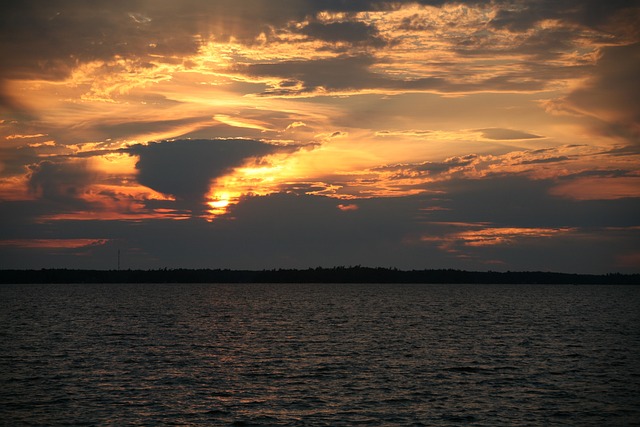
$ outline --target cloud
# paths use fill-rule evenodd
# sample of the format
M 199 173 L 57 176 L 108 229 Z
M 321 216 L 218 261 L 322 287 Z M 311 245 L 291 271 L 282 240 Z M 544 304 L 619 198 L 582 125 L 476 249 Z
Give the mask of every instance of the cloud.
M 0 257 L 9 265 L 26 268 L 73 266 L 77 268 L 114 268 L 116 249 L 122 249 L 123 268 L 193 267 L 250 268 L 306 267 L 342 265 L 396 266 L 400 268 L 443 268 L 492 269 L 499 264 L 501 269 L 610 272 L 614 261 L 638 252 L 637 214 L 640 199 L 579 200 L 556 197 L 548 192 L 556 184 L 551 180 L 530 181 L 522 177 L 507 176 L 480 180 L 457 179 L 430 185 L 441 192 L 394 198 L 368 198 L 350 202 L 296 192 L 244 197 L 241 203 L 233 206 L 231 214 L 211 222 L 194 217 L 179 222 L 159 219 L 133 222 L 100 220 L 60 221 L 52 228 L 51 224 L 29 222 L 30 215 L 42 210 L 42 202 L 0 203 L 5 226 L 0 231 L 0 240 L 11 241 L 6 245 L 0 245 Z M 106 243 L 65 252 L 45 243 L 45 238 L 81 244 L 81 239 L 101 241 Z M 343 212 L 340 207 L 357 204 L 360 209 Z M 15 245 L 33 243 L 29 253 Z M 78 258 L 79 249 L 92 256 Z M 627 265 L 625 271 L 637 271 L 637 266 Z M 211 242 L 226 242 L 222 246 Z
M 389 43 L 380 34 L 377 28 L 373 25 L 358 21 L 345 21 L 343 22 L 332 22 L 328 23 L 320 22 L 311 22 L 296 31 L 310 38 L 320 40 L 331 43 L 346 43 L 362 47 L 365 46 L 378 48 L 386 46 Z
M 478 129 L 477 131 L 481 133 L 484 138 L 495 140 L 510 140 L 533 139 L 542 138 L 541 136 L 517 130 L 500 128 L 489 128 L 485 129 Z
M 107 60 L 118 56 L 127 57 L 152 54 L 154 50 L 164 54 L 195 52 L 197 45 L 194 40 L 189 40 L 183 37 L 175 37 L 175 33 L 159 31 L 158 24 L 162 25 L 157 15 L 145 22 L 132 18 L 124 2 L 98 0 L 90 4 L 56 0 L 41 5 L 38 1 L 27 1 L 7 4 L 1 8 L 3 34 L 1 52 L 6 61 L 5 76 L 12 77 L 38 77 L 52 79 L 60 79 L 68 75 L 73 68 L 80 63 L 95 60 Z M 130 2 L 129 10 L 138 8 L 142 2 Z
M 640 42 L 630 45 L 603 48 L 602 55 L 594 69 L 593 75 L 584 86 L 573 91 L 563 100 L 564 108 L 599 119 L 602 123 L 601 130 L 605 133 L 624 137 L 633 144 L 640 144 L 640 97 L 636 94 L 640 93 Z
M 237 66 L 236 70 L 247 75 L 257 77 L 279 77 L 286 81 L 295 81 L 301 83 L 301 88 L 291 85 L 276 87 L 266 93 L 273 94 L 284 94 L 313 91 L 319 88 L 335 91 L 340 90 L 358 89 L 363 87 L 372 80 L 376 80 L 381 83 L 383 79 L 375 76 L 367 68 L 375 62 L 371 56 L 361 55 L 363 56 L 340 56 L 332 58 L 312 60 L 283 61 L 276 63 L 266 63 Z
M 157 217 L 172 218 L 184 218 L 184 212 L 180 212 L 175 209 L 171 198 L 136 183 L 128 168 L 119 164 L 120 159 L 112 156 L 130 158 L 122 153 L 112 152 L 110 158 L 101 157 L 106 152 L 96 152 L 67 156 L 58 156 L 29 165 L 26 180 L 26 186 L 31 197 L 20 199 L 26 202 L 31 199 L 38 205 L 31 207 L 29 217 L 35 221 L 108 219 L 138 220 Z
M 279 8 L 264 0 L 219 0 L 214 2 L 199 0 L 188 0 L 177 2 L 169 0 L 150 1 L 146 0 L 97 0 L 87 3 L 70 0 L 54 0 L 44 3 L 34 0 L 3 2 L 0 6 L 0 55 L 3 59 L 3 65 L 0 69 L 0 105 L 16 112 L 23 110 L 18 101 L 7 91 L 6 79 L 62 80 L 70 76 L 73 71 L 84 64 L 95 62 L 109 63 L 115 61 L 126 61 L 133 73 L 146 68 L 155 68 L 164 62 L 175 62 L 175 58 L 187 57 L 196 54 L 202 45 L 212 38 L 227 42 L 230 38 L 251 44 L 261 32 L 269 32 L 272 27 L 284 27 L 292 20 L 302 20 L 310 11 L 308 3 L 295 0 L 278 0 Z
M 353 14 L 357 12 L 393 10 L 410 2 L 401 1 L 371 0 L 346 1 L 296 0 L 218 0 L 214 2 L 201 0 L 187 0 L 178 2 L 167 0 L 150 1 L 146 0 L 95 0 L 87 4 L 71 0 L 52 0 L 44 4 L 35 0 L 25 0 L 18 2 L 4 2 L 0 9 L 0 53 L 3 58 L 3 77 L 35 77 L 59 79 L 69 74 L 70 70 L 80 63 L 98 60 L 109 60 L 116 57 L 133 58 L 195 54 L 203 40 L 213 37 L 225 42 L 231 37 L 246 43 L 254 43 L 257 36 L 308 18 L 314 18 L 323 11 Z M 615 17 L 629 12 L 624 10 L 632 6 L 627 1 L 572 0 L 559 3 L 540 0 L 514 4 L 509 1 L 495 1 L 497 13 L 491 24 L 495 27 L 523 31 L 544 20 L 553 19 L 597 28 Z M 330 42 L 341 41 L 367 44 L 378 47 L 385 44 L 373 25 L 349 20 L 344 22 L 330 23 L 312 22 L 302 30 L 303 34 Z M 448 3 L 472 6 L 485 3 L 477 1 L 434 1 L 418 1 L 421 5 L 438 7 Z
M 512 31 L 523 32 L 531 28 L 539 22 L 547 20 L 554 20 L 596 28 L 604 24 L 610 19 L 622 11 L 634 7 L 632 3 L 624 0 L 601 1 L 597 0 L 565 0 L 561 2 L 542 0 L 533 0 L 535 1 L 522 2 L 514 4 L 510 7 L 499 8 L 497 13 L 491 24 L 498 28 L 507 28 Z M 499 4 L 508 4 L 508 2 L 499 2 Z
M 105 244 L 85 248 L 92 256 L 78 259 L 76 251 L 67 255 L 52 248 L 34 248 L 26 257 L 13 246 L 0 246 L 0 255 L 4 261 L 20 267 L 67 266 L 98 268 L 115 268 L 116 248 L 121 249 L 123 268 L 193 267 L 248 268 L 308 267 L 346 265 L 396 266 L 400 268 L 465 268 L 475 270 L 499 267 L 505 270 L 544 270 L 610 273 L 613 260 L 637 253 L 637 200 L 581 201 L 556 198 L 547 193 L 551 182 L 529 181 L 517 176 L 484 181 L 466 180 L 441 183 L 447 194 L 357 200 L 361 209 L 344 212 L 337 206 L 345 202 L 325 197 L 290 193 L 256 197 L 244 197 L 243 202 L 232 207 L 232 215 L 209 223 L 196 217 L 182 221 L 150 220 L 135 223 L 120 221 L 66 221 L 56 224 L 54 239 L 103 239 Z M 29 223 L 15 218 L 19 213 L 17 203 L 15 212 L 1 205 L 14 227 L 0 228 L 0 239 L 16 242 L 41 239 L 51 231 L 50 225 Z M 637 271 L 637 266 L 629 265 L 626 271 Z
M 468 246 L 475 247 L 501 245 L 513 245 L 524 239 L 549 238 L 561 233 L 565 233 L 573 231 L 571 228 L 544 228 L 502 227 L 494 228 L 485 224 L 478 224 L 464 227 L 470 229 L 437 237 L 427 236 L 423 237 L 423 241 L 440 242 L 444 250 L 454 252 L 458 252 L 457 246 Z
M 147 145 L 136 145 L 129 148 L 128 152 L 139 157 L 136 167 L 138 171 L 138 182 L 162 193 L 172 195 L 191 204 L 190 209 L 201 203 L 204 195 L 208 192 L 211 181 L 228 173 L 234 168 L 242 165 L 250 159 L 263 157 L 273 153 L 294 151 L 299 147 L 293 146 L 279 146 L 255 140 L 235 139 L 222 139 L 218 140 L 182 140 L 158 142 Z
M 85 4 L 70 0 L 53 0 L 44 5 L 34 0 L 4 2 L 0 9 L 0 54 L 4 60 L 0 72 L 0 104 L 15 112 L 24 110 L 6 86 L 6 79 L 63 80 L 86 64 L 94 64 L 98 71 L 113 73 L 124 64 L 127 71 L 119 73 L 124 82 L 102 88 L 109 79 L 96 79 L 91 90 L 108 91 L 132 84 L 131 77 L 146 73 L 158 76 L 164 64 L 191 64 L 190 58 L 211 41 L 222 43 L 232 40 L 245 46 L 257 46 L 259 35 L 268 48 L 281 42 L 277 34 L 294 31 L 313 40 L 383 51 L 390 46 L 394 30 L 384 29 L 361 12 L 393 12 L 414 6 L 416 2 L 371 0 L 351 1 L 287 0 L 203 1 L 138 0 L 124 1 L 97 0 Z M 633 38 L 625 28 L 634 26 L 630 24 L 611 24 L 634 12 L 625 2 L 572 1 L 560 4 L 538 1 L 519 3 L 496 1 L 489 6 L 480 1 L 418 1 L 423 6 L 461 5 L 496 10 L 496 17 L 486 31 L 469 34 L 446 36 L 457 32 L 439 31 L 435 37 L 437 50 L 450 48 L 459 55 L 484 53 L 509 54 L 528 51 L 535 55 L 573 53 L 582 36 L 572 29 L 576 24 L 599 28 L 603 44 L 619 31 L 628 35 L 615 38 L 614 42 Z M 384 72 L 371 72 L 371 65 L 381 65 L 380 58 L 370 59 L 354 54 L 354 59 L 323 62 L 319 58 L 300 64 L 293 61 L 257 65 L 246 70 L 249 76 L 279 76 L 283 79 L 266 93 L 280 95 L 308 93 L 320 88 L 329 91 L 368 90 L 393 91 L 432 91 L 440 93 L 466 93 L 478 91 L 536 91 L 547 88 L 540 74 L 525 70 L 541 66 L 518 61 L 522 66 L 500 71 L 500 75 L 456 75 L 442 62 L 444 69 L 411 77 L 385 76 Z M 491 51 L 501 27 L 519 31 L 516 50 L 500 45 Z M 550 19 L 559 20 L 566 24 L 547 30 L 537 29 L 533 35 L 521 36 L 529 27 Z M 341 83 L 332 67 L 342 67 L 348 81 Z M 576 67 L 555 64 L 545 66 L 554 70 Z M 267 73 L 262 65 L 280 66 L 280 71 L 273 67 Z M 95 93 L 91 96 L 106 98 L 109 94 Z M 312 47 L 316 54 L 327 47 Z M 329 16 L 328 20 L 319 19 L 322 14 Z M 289 87 L 301 82 L 302 88 Z M 514 37 L 504 37 L 511 44 Z
M 636 176 L 629 176 L 627 177 L 583 177 L 561 182 L 556 186 L 550 190 L 551 194 L 578 200 L 609 200 L 625 198 L 636 198 L 640 199 L 640 177 Z
M 478 159 L 478 155 L 473 154 L 462 156 L 457 156 L 448 158 L 441 162 L 434 162 L 428 161 L 415 164 L 410 164 L 388 165 L 371 169 L 374 171 L 391 172 L 395 174 L 394 178 L 403 178 L 407 173 L 411 174 L 415 172 L 431 175 L 446 174 L 451 172 L 468 166 Z
M 637 223 L 634 213 L 640 209 L 640 198 L 623 198 L 612 200 L 580 200 L 558 197 L 553 193 L 558 181 L 552 179 L 544 180 L 530 180 L 523 176 L 506 175 L 489 177 L 482 179 L 460 179 L 438 182 L 430 186 L 441 191 L 448 196 L 440 205 L 449 210 L 432 212 L 430 218 L 435 221 L 484 222 L 492 223 L 496 227 L 520 227 L 524 228 L 535 227 L 549 228 L 576 227 L 607 227 L 612 226 L 629 227 Z
M 285 129 L 286 131 L 293 130 L 300 127 L 305 127 L 307 126 L 304 122 L 300 121 L 295 121 L 288 125 L 287 126 Z
M 3 225 L 0 234 L 13 243 L 2 248 L 1 259 L 21 242 L 44 255 L 48 238 L 80 246 L 81 239 L 105 239 L 103 245 L 85 248 L 97 257 L 112 251 L 117 241 L 127 241 L 142 266 L 208 266 L 265 268 L 353 263 L 415 267 L 479 267 L 496 260 L 511 268 L 535 265 L 533 256 L 557 266 L 579 266 L 584 260 L 571 261 L 572 254 L 587 252 L 588 262 L 638 253 L 637 243 L 623 233 L 638 221 L 637 160 L 639 135 L 637 6 L 631 2 L 514 0 L 477 1 L 289 0 L 96 0 L 87 4 L 74 0 L 24 1 L 0 4 L 0 103 L 14 112 L 0 122 L 0 184 Z M 200 216 L 209 200 L 228 212 L 207 223 Z M 541 107 L 541 100 L 556 96 L 555 105 L 572 114 L 551 115 Z M 445 252 L 437 245 L 458 232 L 457 254 Z M 287 155 L 311 140 L 322 144 L 322 149 Z M 534 239 L 535 230 L 572 230 Z M 434 222 L 468 224 L 454 231 Z M 10 262 L 26 264 L 14 251 Z M 211 241 L 226 243 L 212 248 Z
M 54 162 L 46 160 L 31 166 L 28 184 L 31 192 L 35 193 L 41 198 L 77 206 L 86 187 L 97 180 L 97 174 L 83 159 L 79 159 L 71 162 L 59 161 Z
M 253 77 L 274 77 L 282 80 L 270 89 L 265 91 L 263 95 L 299 95 L 317 91 L 323 92 L 378 91 L 383 93 L 406 92 L 464 93 L 479 92 L 519 92 L 537 91 L 545 88 L 545 83 L 532 76 L 525 77 L 518 73 L 494 76 L 478 81 L 455 81 L 439 76 L 430 76 L 415 78 L 394 78 L 371 70 L 376 61 L 372 55 L 342 56 L 318 59 L 283 61 L 275 63 L 261 63 L 235 66 L 234 71 Z
M 169 0 L 150 1 L 146 0 L 95 0 L 88 4 L 71 0 L 51 0 L 44 4 L 35 0 L 26 0 L 18 2 L 4 2 L 0 8 L 0 54 L 4 60 L 0 78 L 43 78 L 59 80 L 67 76 L 78 64 L 98 60 L 107 61 L 117 57 L 126 58 L 143 58 L 195 54 L 203 41 L 211 37 L 224 41 L 231 37 L 251 44 L 259 34 L 317 14 L 320 10 L 353 11 L 377 8 L 376 1 L 332 2 L 285 0 L 272 1 L 262 0 L 218 0 L 214 2 L 201 0 L 188 0 L 177 2 Z
M 523 161 L 519 163 L 525 165 L 530 164 L 538 164 L 553 163 L 562 162 L 570 160 L 571 159 L 567 156 L 557 156 L 555 157 L 551 157 L 534 159 L 530 160 L 523 160 Z
M 243 128 L 254 129 L 262 131 L 269 131 L 268 124 L 257 120 L 242 118 L 237 118 L 226 115 L 220 114 L 216 114 L 213 118 L 217 121 L 232 127 L 238 127 Z
M 90 246 L 102 245 L 106 243 L 106 240 L 102 239 L 18 239 L 14 240 L 0 240 L 0 246 L 14 246 L 22 248 L 69 248 L 73 249 L 78 248 L 82 248 Z
M 337 207 L 339 210 L 344 211 L 354 211 L 359 209 L 359 206 L 356 204 L 338 204 Z
M 130 119 L 123 117 L 117 122 L 97 121 L 93 124 L 88 126 L 87 131 L 102 140 L 112 139 L 115 140 L 136 137 L 143 137 L 149 135 L 185 133 L 193 129 L 197 129 L 211 123 L 211 119 L 208 115 L 207 116 L 191 117 L 179 119 L 140 120 Z M 60 130 L 57 132 L 62 135 L 64 131 Z

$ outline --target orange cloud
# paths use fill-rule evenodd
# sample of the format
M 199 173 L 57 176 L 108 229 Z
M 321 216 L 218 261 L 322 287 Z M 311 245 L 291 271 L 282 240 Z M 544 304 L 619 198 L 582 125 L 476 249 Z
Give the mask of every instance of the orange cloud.
M 511 244 L 523 238 L 540 238 L 551 237 L 557 234 L 571 232 L 572 228 L 528 228 L 508 227 L 504 228 L 488 228 L 479 230 L 465 231 L 449 236 L 467 246 L 479 246 L 498 245 Z
M 26 135 L 16 134 L 6 136 L 6 139 L 10 140 L 13 139 L 26 139 L 37 138 L 42 137 L 47 135 L 43 134 L 39 133 L 41 134 L 30 134 Z
M 478 229 L 472 230 L 468 230 L 446 234 L 443 236 L 423 236 L 421 240 L 427 242 L 434 242 L 439 244 L 440 249 L 452 253 L 460 253 L 462 247 L 473 247 L 496 246 L 517 244 L 526 239 L 532 239 L 549 238 L 561 234 L 572 232 L 573 228 L 546 228 L 502 227 L 487 227 L 482 223 L 475 224 L 457 223 L 433 223 L 441 225 L 449 225 L 457 227 L 465 227 L 470 226 Z
M 341 204 L 337 205 L 337 208 L 342 211 L 354 211 L 359 209 L 359 206 L 356 204 Z
M 105 244 L 110 240 L 106 239 L 14 239 L 12 240 L 0 240 L 0 246 L 12 246 L 24 248 L 35 248 L 58 249 L 73 249 L 91 246 L 100 246 Z

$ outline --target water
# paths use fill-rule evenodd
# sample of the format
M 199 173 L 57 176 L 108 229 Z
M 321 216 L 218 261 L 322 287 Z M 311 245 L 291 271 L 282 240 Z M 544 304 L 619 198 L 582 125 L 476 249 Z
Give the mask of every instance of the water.
M 0 285 L 0 424 L 9 426 L 30 425 L 198 425 L 261 426 L 582 425 L 640 425 L 640 286 L 456 285 L 162 284 L 114 285 Z

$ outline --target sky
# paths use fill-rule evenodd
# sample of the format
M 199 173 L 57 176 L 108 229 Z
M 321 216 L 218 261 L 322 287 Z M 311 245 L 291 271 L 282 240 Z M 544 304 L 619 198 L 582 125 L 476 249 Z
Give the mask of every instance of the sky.
M 640 1 L 608 0 L 379 1 L 375 0 L 51 0 L 2 2 L 0 16 L 0 269 L 49 268 L 116 269 L 119 255 L 122 269 L 192 268 L 271 269 L 362 265 L 411 269 L 449 268 L 487 271 L 549 271 L 587 273 L 640 273 Z

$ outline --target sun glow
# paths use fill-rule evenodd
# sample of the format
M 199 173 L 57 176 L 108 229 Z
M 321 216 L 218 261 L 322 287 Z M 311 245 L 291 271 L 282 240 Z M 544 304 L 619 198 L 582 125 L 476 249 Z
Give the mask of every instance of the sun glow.
M 277 192 L 283 181 L 282 173 L 286 169 L 281 165 L 271 165 L 269 166 L 249 166 L 237 168 L 230 174 L 217 179 L 212 184 L 209 193 L 206 198 L 206 205 L 210 208 L 207 212 L 211 215 L 211 219 L 226 214 L 230 208 L 238 203 L 243 196 L 263 196 Z
M 205 203 L 209 207 L 208 212 L 209 216 L 207 219 L 210 221 L 217 217 L 221 216 L 226 214 L 230 206 L 237 204 L 241 195 L 239 192 L 233 195 L 226 191 L 215 191 L 208 196 L 209 200 Z
M 224 210 L 228 205 L 229 207 L 230 202 L 228 193 L 222 193 L 217 200 L 213 200 L 208 202 L 208 205 L 214 210 Z

